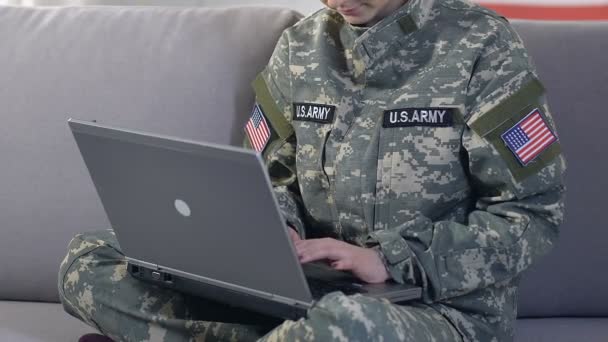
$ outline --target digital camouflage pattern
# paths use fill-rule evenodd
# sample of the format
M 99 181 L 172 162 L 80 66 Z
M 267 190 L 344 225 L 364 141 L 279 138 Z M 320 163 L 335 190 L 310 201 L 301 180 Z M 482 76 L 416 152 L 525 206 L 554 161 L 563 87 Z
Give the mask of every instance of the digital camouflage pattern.
M 556 243 L 563 214 L 565 161 L 556 142 L 526 167 L 521 166 L 499 137 L 534 109 L 539 108 L 551 128 L 555 128 L 544 94 L 521 40 L 504 19 L 493 12 L 462 0 L 410 0 L 405 6 L 369 29 L 348 25 L 336 12 L 326 9 L 313 14 L 284 32 L 268 65 L 254 83 L 258 101 L 272 127 L 272 138 L 263 152 L 285 219 L 305 237 L 332 237 L 363 246 L 380 247 L 393 280 L 423 286 L 423 300 L 402 307 L 359 296 L 329 295 L 317 303 L 305 320 L 286 322 L 274 329 L 209 321 L 222 321 L 222 310 L 206 302 L 196 302 L 170 291 L 142 284 L 127 275 L 122 255 L 111 233 L 76 237 L 60 273 L 60 289 L 66 310 L 114 338 L 131 341 L 191 341 L 223 339 L 247 340 L 266 334 L 265 341 L 305 340 L 512 341 L 519 279 L 522 273 Z M 383 127 L 382 120 L 386 109 L 456 108 L 452 126 Z M 292 120 L 294 102 L 335 106 L 335 117 L 331 123 Z

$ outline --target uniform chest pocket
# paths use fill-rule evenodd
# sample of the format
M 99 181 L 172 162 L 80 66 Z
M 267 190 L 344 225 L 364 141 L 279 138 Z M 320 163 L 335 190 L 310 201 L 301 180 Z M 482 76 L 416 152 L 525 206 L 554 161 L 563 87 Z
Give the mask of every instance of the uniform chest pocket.
M 323 170 L 324 149 L 329 134 L 331 130 L 331 125 L 322 123 L 310 122 L 297 122 L 294 126 L 297 138 L 296 159 L 298 173 L 298 177 L 301 181 L 304 180 L 308 183 L 313 182 L 321 183 L 322 187 L 327 187 L 327 176 Z
M 449 120 L 430 119 L 427 113 L 423 119 L 420 112 L 416 118 L 411 112 L 407 115 L 402 113 L 389 115 L 385 114 L 379 137 L 376 192 L 377 208 L 376 218 L 382 221 L 381 226 L 392 225 L 412 219 L 420 213 L 432 218 L 440 214 L 432 212 L 437 205 L 461 197 L 467 187 L 467 180 L 461 158 L 461 136 L 465 125 L 457 113 Z

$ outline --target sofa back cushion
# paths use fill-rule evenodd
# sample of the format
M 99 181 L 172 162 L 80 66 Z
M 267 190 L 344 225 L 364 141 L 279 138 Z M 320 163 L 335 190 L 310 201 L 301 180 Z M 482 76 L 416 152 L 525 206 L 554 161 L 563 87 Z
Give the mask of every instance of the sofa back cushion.
M 567 179 L 566 222 L 561 228 L 561 237 L 554 251 L 524 274 L 520 287 L 519 317 L 554 316 L 608 316 L 608 254 L 606 246 L 608 233 L 606 196 L 608 192 L 608 160 L 606 151 L 608 131 L 608 113 L 607 104 L 608 89 L 608 22 L 549 22 L 515 21 L 514 26 L 523 39 L 537 66 L 541 78 L 546 86 L 548 98 L 558 126 L 558 130 L 568 165 Z
M 56 274 L 70 238 L 79 232 L 110 227 L 87 171 L 67 125 L 69 117 L 184 138 L 222 143 L 240 144 L 243 134 L 241 129 L 251 110 L 254 97 L 249 84 L 266 63 L 282 30 L 296 22 L 301 16 L 292 10 L 266 7 L 245 7 L 228 9 L 131 7 L 92 7 L 34 8 L 0 7 L 0 280 L 0 299 L 56 301 Z

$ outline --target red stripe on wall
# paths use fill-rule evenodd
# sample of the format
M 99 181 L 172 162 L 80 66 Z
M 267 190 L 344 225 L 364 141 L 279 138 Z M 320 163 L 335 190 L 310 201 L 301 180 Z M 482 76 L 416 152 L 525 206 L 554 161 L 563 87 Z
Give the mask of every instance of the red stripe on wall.
M 594 6 L 582 6 L 578 7 L 574 6 L 542 6 L 520 5 L 511 5 L 485 4 L 480 0 L 481 5 L 496 11 L 507 18 L 520 19 L 560 20 L 608 20 L 608 5 Z

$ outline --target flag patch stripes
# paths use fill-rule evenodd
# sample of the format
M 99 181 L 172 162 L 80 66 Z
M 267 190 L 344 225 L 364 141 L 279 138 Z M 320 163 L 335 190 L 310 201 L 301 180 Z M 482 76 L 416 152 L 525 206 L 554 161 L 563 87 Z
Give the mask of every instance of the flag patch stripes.
M 254 150 L 258 152 L 262 152 L 269 140 L 271 135 L 270 129 L 268 125 L 262 110 L 258 104 L 255 104 L 250 118 L 245 126 L 245 131 Z
M 535 109 L 518 123 L 501 136 L 508 148 L 512 151 L 523 166 L 526 166 L 542 153 L 545 149 L 558 140 L 557 136 L 551 131 L 545 120 L 540 113 L 540 109 Z

